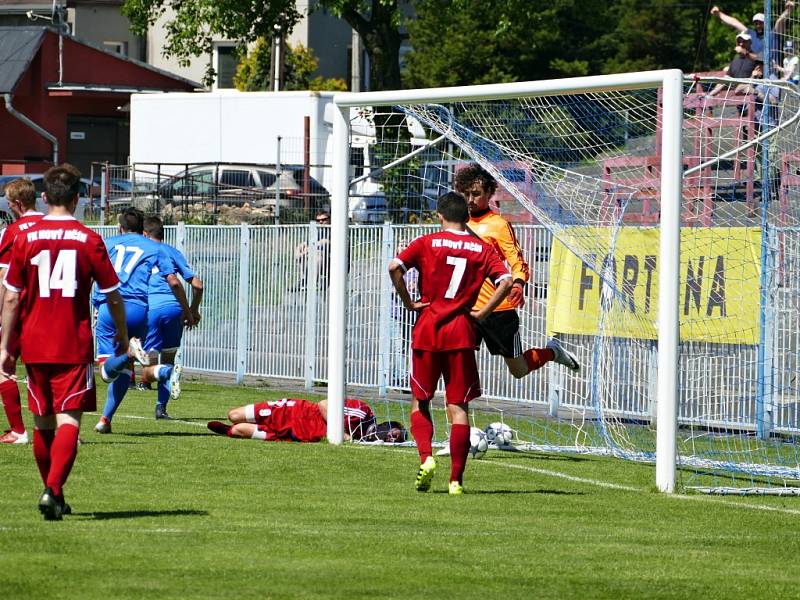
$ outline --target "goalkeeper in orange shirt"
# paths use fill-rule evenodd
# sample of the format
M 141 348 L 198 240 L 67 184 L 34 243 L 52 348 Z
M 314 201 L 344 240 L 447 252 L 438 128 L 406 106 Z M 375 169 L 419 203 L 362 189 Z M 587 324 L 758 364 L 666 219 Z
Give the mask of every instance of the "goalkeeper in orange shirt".
M 511 291 L 506 298 L 489 317 L 477 324 L 478 347 L 483 340 L 491 354 L 503 357 L 511 374 L 516 378 L 521 378 L 551 361 L 561 364 L 574 371 L 580 370 L 575 356 L 564 348 L 557 339 L 551 339 L 544 348 L 531 348 L 523 352 L 519 329 L 519 319 L 516 308 L 523 308 L 525 301 L 524 291 L 530 276 L 530 270 L 511 226 L 503 217 L 489 208 L 489 202 L 497 188 L 497 182 L 493 176 L 477 163 L 470 163 L 457 171 L 455 175 L 455 189 L 466 198 L 470 212 L 469 229 L 485 242 L 492 245 L 508 266 L 512 274 L 513 284 Z M 495 287 L 488 279 L 483 285 L 474 310 L 480 310 L 493 294 Z

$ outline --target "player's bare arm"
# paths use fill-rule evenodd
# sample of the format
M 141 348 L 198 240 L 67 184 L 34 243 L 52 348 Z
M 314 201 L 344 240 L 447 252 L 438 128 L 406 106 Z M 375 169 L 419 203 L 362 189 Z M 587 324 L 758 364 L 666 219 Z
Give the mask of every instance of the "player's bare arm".
M 3 304 L 0 334 L 0 367 L 4 376 L 12 379 L 16 377 L 16 357 L 10 355 L 8 351 L 8 344 L 15 327 L 17 323 L 19 311 L 19 293 L 11 290 L 6 290 Z
M 204 288 L 202 280 L 197 276 L 195 275 L 191 280 L 190 284 L 192 289 L 192 300 L 190 308 L 194 321 L 195 326 L 199 324 L 201 317 L 199 310 L 199 306 L 203 298 Z
M 389 271 L 390 276 L 396 291 L 404 306 L 411 311 L 417 312 L 429 306 L 430 302 L 419 302 L 412 299 L 408 291 L 404 277 L 405 271 L 404 265 L 397 260 L 393 260 L 390 264 Z
M 129 340 L 128 336 L 124 301 L 119 291 L 116 289 L 107 293 L 106 296 L 109 313 L 114 323 L 116 329 L 115 338 L 117 345 L 118 354 L 127 353 Z
M 169 274 L 165 278 L 175 297 L 178 301 L 183 311 L 185 325 L 189 328 L 191 328 L 196 324 L 182 284 L 175 274 Z
M 486 304 L 479 310 L 470 312 L 471 317 L 477 321 L 481 321 L 491 314 L 509 293 L 512 287 L 512 280 L 510 276 L 502 278 L 495 283 L 496 287 L 495 291 Z
M 6 289 L 1 282 L 5 280 L 5 276 L 7 272 L 7 267 L 2 267 L 0 270 L 0 315 L 2 315 L 2 310 L 4 302 Z

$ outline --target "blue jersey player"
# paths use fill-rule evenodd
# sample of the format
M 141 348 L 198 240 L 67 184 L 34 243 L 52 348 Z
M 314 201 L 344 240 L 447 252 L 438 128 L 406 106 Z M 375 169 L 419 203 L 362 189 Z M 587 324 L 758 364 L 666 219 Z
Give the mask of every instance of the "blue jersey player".
M 120 234 L 104 240 L 113 266 L 120 280 L 119 290 L 124 302 L 129 337 L 140 339 L 146 334 L 149 284 L 154 268 L 158 268 L 159 276 L 166 277 L 171 289 L 185 311 L 185 318 L 191 322 L 191 314 L 182 285 L 174 274 L 175 270 L 172 261 L 160 245 L 142 236 L 144 214 L 136 208 L 128 208 L 119 217 Z M 92 299 L 98 313 L 95 334 L 97 339 L 98 357 L 103 362 L 100 375 L 106 380 L 111 380 L 102 416 L 95 428 L 99 433 L 111 433 L 111 419 L 126 395 L 131 376 L 132 362 L 116 354 L 115 341 L 115 328 L 103 295 L 96 292 Z M 144 364 L 148 364 L 148 358 L 140 346 L 140 342 L 135 341 L 132 345 L 136 357 Z
M 145 380 L 150 381 L 158 381 L 158 393 L 155 415 L 155 419 L 170 419 L 165 407 L 171 398 L 176 398 L 180 392 L 180 378 L 181 366 L 175 364 L 175 357 L 181 343 L 185 321 L 183 308 L 175 296 L 166 278 L 156 266 L 149 282 L 147 336 L 143 347 L 149 355 L 151 363 L 160 362 L 152 369 L 145 369 Z M 184 255 L 176 248 L 163 242 L 164 236 L 164 228 L 161 219 L 157 217 L 146 217 L 144 221 L 144 236 L 158 243 L 173 262 L 175 273 L 191 285 L 192 299 L 190 309 L 193 325 L 197 325 L 201 318 L 199 307 L 203 293 L 203 283 L 189 265 Z

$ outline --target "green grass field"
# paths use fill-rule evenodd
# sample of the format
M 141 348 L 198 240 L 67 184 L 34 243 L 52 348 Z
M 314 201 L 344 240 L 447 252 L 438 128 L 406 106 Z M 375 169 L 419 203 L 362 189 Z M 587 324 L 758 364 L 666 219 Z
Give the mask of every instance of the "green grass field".
M 65 491 L 74 513 L 60 522 L 44 522 L 35 507 L 42 488 L 30 447 L 0 447 L 0 593 L 6 598 L 478 598 L 773 598 L 798 596 L 796 565 L 800 551 L 800 499 L 668 496 L 653 492 L 653 467 L 613 459 L 578 456 L 489 452 L 483 460 L 468 463 L 464 497 L 446 495 L 449 461 L 442 458 L 431 494 L 418 494 L 413 488 L 417 453 L 412 449 L 257 442 L 216 437 L 205 429 L 206 420 L 224 417 L 227 408 L 283 393 L 189 382 L 170 412 L 183 421 L 156 422 L 151 418 L 155 393 L 130 392 L 114 423 L 114 435 L 102 436 L 91 430 L 98 417 L 86 415 L 78 459 Z

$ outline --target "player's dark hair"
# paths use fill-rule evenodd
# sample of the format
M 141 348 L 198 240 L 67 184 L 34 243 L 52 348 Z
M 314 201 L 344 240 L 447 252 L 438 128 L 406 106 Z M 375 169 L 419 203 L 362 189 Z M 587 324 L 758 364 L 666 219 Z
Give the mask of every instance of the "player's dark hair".
M 489 197 L 493 196 L 497 189 L 497 182 L 495 178 L 478 163 L 470 163 L 456 171 L 455 175 L 454 186 L 456 190 L 463 193 L 476 182 L 480 182 L 483 188 L 489 195 Z
M 21 203 L 26 209 L 30 209 L 34 207 L 36 202 L 36 193 L 34 185 L 30 179 L 26 178 L 21 178 L 10 181 L 4 188 L 6 197 L 10 201 L 15 201 Z
M 376 421 L 374 417 L 360 421 L 348 432 L 353 440 L 357 440 L 366 439 L 372 429 L 374 429 Z
M 380 440 L 389 443 L 401 443 L 407 441 L 407 431 L 402 423 L 397 421 L 386 421 L 377 424 L 372 434 L 375 440 Z
M 125 232 L 143 234 L 143 229 L 144 213 L 140 210 L 132 207 L 127 208 L 119 215 L 118 220 L 120 227 Z
M 46 171 L 43 176 L 45 193 L 48 204 L 55 206 L 64 206 L 71 201 L 79 194 L 80 188 L 80 180 L 81 174 L 79 170 L 71 164 L 65 163 L 51 168 Z
M 466 200 L 462 195 L 456 192 L 448 192 L 438 198 L 437 205 L 437 212 L 447 221 L 453 223 L 466 223 L 469 218 L 469 212 Z
M 145 217 L 143 224 L 143 229 L 150 237 L 163 242 L 164 236 L 164 228 L 162 220 L 156 216 Z

